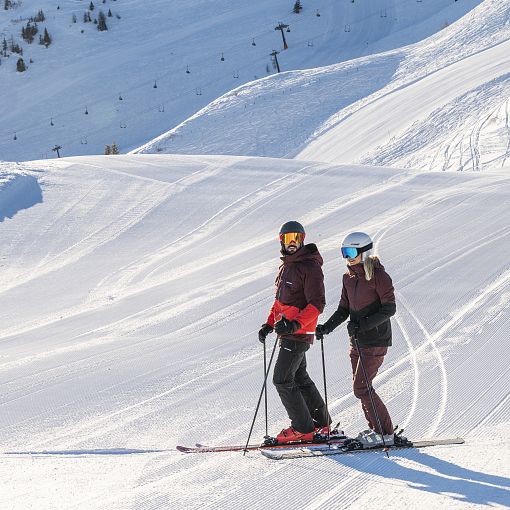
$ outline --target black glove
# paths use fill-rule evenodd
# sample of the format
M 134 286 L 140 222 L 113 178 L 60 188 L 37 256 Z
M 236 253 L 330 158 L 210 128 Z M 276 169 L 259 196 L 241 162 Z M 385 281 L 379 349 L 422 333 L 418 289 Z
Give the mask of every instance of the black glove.
M 360 327 L 359 323 L 351 320 L 347 324 L 347 330 L 350 337 L 357 337 Z
M 324 335 L 328 335 L 330 332 L 329 328 L 324 324 L 318 324 L 316 328 L 315 335 L 318 340 L 322 340 L 324 339 Z
M 296 320 L 291 321 L 284 317 L 275 324 L 275 332 L 280 335 L 287 334 L 292 334 L 301 328 L 301 324 Z
M 267 324 L 263 324 L 258 334 L 259 341 L 262 343 L 266 343 L 265 342 L 267 335 L 273 332 L 273 327 L 266 323 Z

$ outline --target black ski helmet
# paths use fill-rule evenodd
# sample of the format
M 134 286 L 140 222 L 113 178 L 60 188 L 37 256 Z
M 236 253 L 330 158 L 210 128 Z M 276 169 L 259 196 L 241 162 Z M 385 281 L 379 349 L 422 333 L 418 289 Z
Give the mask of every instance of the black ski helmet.
M 298 248 L 299 250 L 303 246 L 303 242 L 305 237 L 305 231 L 303 226 L 299 222 L 295 221 L 288 221 L 281 226 L 279 234 L 281 247 L 281 251 L 282 255 L 287 255 L 288 253 L 285 248 L 285 245 L 283 240 L 284 234 L 293 234 L 295 233 L 302 234 L 301 242 Z
M 300 233 L 305 234 L 305 232 L 304 228 L 299 222 L 295 221 L 288 221 L 281 226 L 279 234 L 296 233 Z

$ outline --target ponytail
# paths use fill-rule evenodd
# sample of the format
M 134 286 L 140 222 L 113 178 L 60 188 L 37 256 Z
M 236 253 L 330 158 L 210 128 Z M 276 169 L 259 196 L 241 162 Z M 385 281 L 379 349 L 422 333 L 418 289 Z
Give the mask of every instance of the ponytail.
M 364 256 L 363 264 L 365 273 L 366 280 L 370 281 L 373 277 L 374 275 L 374 271 L 375 265 L 379 263 L 379 259 L 377 256 L 373 255 L 369 255 L 365 258 Z

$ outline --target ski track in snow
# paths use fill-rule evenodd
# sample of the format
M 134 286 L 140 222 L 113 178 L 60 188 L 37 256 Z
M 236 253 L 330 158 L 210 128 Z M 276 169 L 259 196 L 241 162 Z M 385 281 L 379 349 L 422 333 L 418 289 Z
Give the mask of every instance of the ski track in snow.
M 306 171 L 310 166 L 293 174 L 287 174 L 255 190 L 227 205 L 202 223 L 171 243 L 163 247 L 156 256 L 152 255 L 149 261 L 136 261 L 135 269 L 126 268 L 128 273 L 127 278 L 121 276 L 118 283 L 113 285 L 111 292 L 118 293 L 125 293 L 131 282 L 136 279 L 142 279 L 142 285 L 137 286 L 130 292 L 137 292 L 151 285 L 155 285 L 154 280 L 160 284 L 162 277 L 170 280 L 174 278 L 171 272 L 169 276 L 165 276 L 164 269 L 173 262 L 172 256 L 176 253 L 182 254 L 182 250 L 191 245 L 198 243 L 204 238 L 215 239 L 216 235 L 211 233 L 224 228 L 231 228 L 242 220 L 237 217 L 245 219 L 247 215 L 253 214 L 260 206 L 261 202 L 265 204 L 274 200 L 277 194 L 289 193 L 304 180 L 311 178 L 314 174 L 308 175 Z M 108 278 L 101 282 L 100 286 L 108 285 Z M 183 276 L 181 268 L 179 276 Z
M 433 437 L 444 415 L 448 399 L 448 377 L 445 367 L 444 360 L 433 335 L 428 332 L 414 311 L 409 306 L 404 298 L 399 293 L 399 304 L 404 306 L 406 310 L 414 320 L 420 330 L 421 330 L 426 341 L 421 345 L 424 346 L 430 344 L 436 357 L 440 370 L 440 379 L 439 383 L 441 387 L 441 394 L 439 406 L 434 419 L 426 433 L 426 437 Z

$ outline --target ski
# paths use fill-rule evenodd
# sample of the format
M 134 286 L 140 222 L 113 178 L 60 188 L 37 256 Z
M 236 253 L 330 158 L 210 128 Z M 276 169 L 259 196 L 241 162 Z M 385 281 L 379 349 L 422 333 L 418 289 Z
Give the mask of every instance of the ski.
M 335 455 L 354 453 L 364 453 L 372 451 L 388 451 L 444 445 L 456 445 L 465 443 L 464 439 L 458 437 L 456 438 L 438 439 L 422 440 L 409 442 L 408 444 L 396 445 L 386 448 L 382 446 L 373 448 L 359 449 L 350 449 L 346 446 L 346 440 L 339 444 L 326 444 L 302 445 L 290 447 L 287 444 L 284 450 L 281 446 L 279 451 L 269 450 L 265 448 L 260 450 L 263 456 L 273 460 L 279 460 L 312 457 Z
M 190 447 L 178 445 L 176 448 L 179 452 L 186 453 L 214 453 L 229 452 L 244 451 L 286 449 L 299 447 L 300 448 L 309 448 L 328 445 L 335 446 L 343 445 L 344 441 L 348 438 L 345 436 L 335 436 L 330 438 L 329 443 L 326 441 L 284 444 L 251 444 L 247 447 L 243 445 L 207 446 L 207 445 L 198 444 L 194 447 Z

